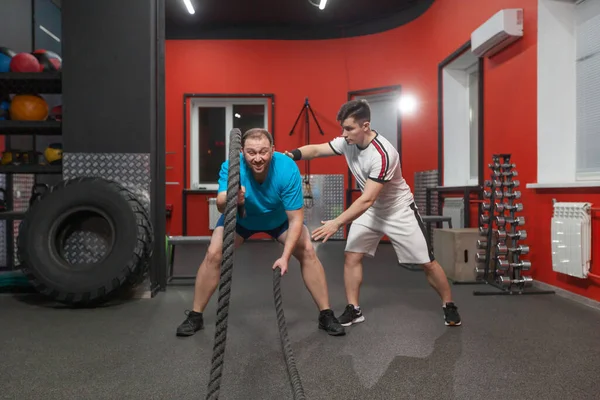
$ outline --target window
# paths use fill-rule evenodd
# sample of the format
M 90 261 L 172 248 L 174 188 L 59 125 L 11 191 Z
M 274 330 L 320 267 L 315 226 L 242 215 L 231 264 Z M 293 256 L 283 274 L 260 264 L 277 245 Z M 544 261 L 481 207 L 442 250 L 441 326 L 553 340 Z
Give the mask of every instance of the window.
M 190 118 L 190 188 L 197 189 L 217 190 L 219 174 L 222 163 L 228 158 L 229 150 L 229 135 L 232 129 L 238 128 L 243 132 L 251 128 L 263 128 L 268 129 L 268 112 L 267 107 L 269 100 L 265 98 L 193 98 L 190 105 L 191 109 Z
M 600 99 L 598 95 L 600 91 L 600 3 L 596 0 L 587 0 L 576 6 L 575 11 L 576 77 L 576 180 L 600 180 Z
M 443 140 L 443 172 L 442 182 L 443 186 L 470 186 L 479 184 L 479 95 L 479 59 L 468 50 L 443 66 L 442 73 L 442 84 L 443 120 L 442 124 Z
M 593 0 L 539 0 L 538 9 L 538 105 L 538 171 L 537 183 L 527 185 L 527 188 L 600 186 L 600 100 L 596 94 L 600 89 L 600 2 Z

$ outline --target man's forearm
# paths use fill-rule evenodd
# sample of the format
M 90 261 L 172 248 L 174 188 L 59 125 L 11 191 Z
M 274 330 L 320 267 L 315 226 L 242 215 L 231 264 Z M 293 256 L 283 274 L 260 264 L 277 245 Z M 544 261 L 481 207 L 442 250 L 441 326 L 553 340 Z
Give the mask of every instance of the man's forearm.
M 338 216 L 335 220 L 342 226 L 346 225 L 354 220 L 364 213 L 373 203 L 373 201 L 366 199 L 361 196 L 355 201 L 352 204 L 348 209 Z
M 226 205 L 226 198 L 217 197 L 217 208 L 220 213 L 223 214 L 225 213 Z
M 309 160 L 314 158 L 318 156 L 317 146 L 315 145 L 306 145 L 299 148 L 298 149 L 302 154 L 302 160 Z
M 303 223 L 303 219 L 293 220 L 289 222 L 286 239 L 284 244 L 284 248 L 282 256 L 283 257 L 288 260 L 290 259 L 294 249 L 302 233 Z

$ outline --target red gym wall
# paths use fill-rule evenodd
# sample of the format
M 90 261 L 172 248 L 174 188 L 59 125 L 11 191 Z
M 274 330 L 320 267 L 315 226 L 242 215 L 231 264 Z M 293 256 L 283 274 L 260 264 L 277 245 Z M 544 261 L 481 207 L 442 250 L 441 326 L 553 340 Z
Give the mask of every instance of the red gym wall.
M 486 59 L 484 77 L 484 112 L 485 158 L 486 166 L 494 153 L 511 153 L 519 174 L 529 244 L 531 248 L 532 274 L 536 279 L 600 301 L 600 282 L 571 278 L 551 271 L 550 220 L 552 213 L 552 200 L 600 202 L 600 189 L 554 189 L 534 190 L 525 188 L 526 183 L 537 182 L 537 88 L 536 84 L 537 0 L 439 0 L 424 15 L 409 24 L 384 33 L 349 39 L 313 41 L 166 41 L 166 94 L 167 150 L 178 154 L 167 156 L 167 165 L 174 168 L 167 171 L 167 181 L 183 181 L 183 93 L 274 93 L 276 97 L 275 141 L 277 150 L 294 148 L 304 144 L 301 126 L 292 138 L 289 133 L 307 95 L 327 136 L 321 138 L 316 129 L 311 129 L 311 143 L 328 140 L 340 134 L 334 118 L 340 105 L 346 100 L 348 91 L 400 84 L 404 93 L 411 93 L 419 99 L 419 108 L 416 114 L 404 117 L 402 127 L 403 173 L 412 188 L 415 171 L 437 169 L 437 80 L 438 64 L 470 38 L 470 33 L 499 10 L 505 8 L 524 8 L 525 37 L 492 59 Z M 205 195 L 188 196 L 188 235 L 207 235 L 208 214 Z M 173 215 L 166 226 L 170 234 L 181 234 L 181 186 L 167 186 L 167 202 L 174 205 Z M 311 173 L 347 173 L 343 158 L 312 161 Z M 595 214 L 593 226 L 594 243 L 593 261 L 600 255 L 600 221 Z M 477 224 L 477 209 L 472 204 L 473 227 Z M 592 266 L 592 272 L 600 273 L 600 266 Z

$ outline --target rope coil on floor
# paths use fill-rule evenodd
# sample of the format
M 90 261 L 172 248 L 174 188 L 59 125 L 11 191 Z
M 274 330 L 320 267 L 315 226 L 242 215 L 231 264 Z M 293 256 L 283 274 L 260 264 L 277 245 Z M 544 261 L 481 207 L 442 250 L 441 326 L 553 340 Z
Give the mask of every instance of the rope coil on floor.
M 236 212 L 244 216 L 244 208 L 237 206 L 237 199 L 240 186 L 240 169 L 241 131 L 236 128 L 230 132 L 230 147 L 228 177 L 228 185 L 224 218 L 223 257 L 220 272 L 220 278 L 216 326 L 211 369 L 206 400 L 218 400 L 223 368 L 227 334 L 227 325 L 234 257 L 236 224 L 237 218 Z M 280 284 L 281 280 L 281 271 L 279 267 L 273 270 L 273 286 L 274 300 L 280 336 L 289 378 L 293 391 L 295 400 L 306 400 L 287 332 L 287 328 L 283 310 Z

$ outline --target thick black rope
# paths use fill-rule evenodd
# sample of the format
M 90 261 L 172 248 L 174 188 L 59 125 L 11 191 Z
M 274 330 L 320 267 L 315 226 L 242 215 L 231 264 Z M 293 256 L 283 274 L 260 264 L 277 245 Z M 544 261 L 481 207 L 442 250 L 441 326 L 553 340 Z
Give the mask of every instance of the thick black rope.
M 281 286 L 280 288 L 281 276 L 281 272 L 280 268 L 275 268 L 273 272 L 273 289 L 275 306 L 282 347 L 287 367 L 288 374 L 293 391 L 294 396 L 294 400 L 304 400 L 306 399 L 298 371 L 296 367 L 296 363 L 288 336 L 286 323 L 282 303 Z
M 240 167 L 241 131 L 236 128 L 230 133 L 230 149 L 228 175 L 228 184 L 224 222 L 223 255 L 220 273 L 220 278 L 217 317 L 210 378 L 206 400 L 218 400 L 219 396 L 226 344 L 228 312 L 232 280 L 236 225 L 237 217 L 236 212 L 243 215 L 244 209 L 237 206 L 237 200 L 240 183 Z M 281 270 L 277 267 L 273 273 L 273 291 L 280 336 L 289 377 L 295 400 L 306 400 L 289 339 L 282 304 L 282 298 L 280 285 L 281 277 Z
M 233 266 L 237 213 L 238 209 L 237 200 L 240 183 L 240 162 L 241 140 L 241 132 L 238 128 L 231 130 L 228 176 L 228 183 L 224 221 L 223 255 L 221 264 L 217 316 L 211 371 L 206 400 L 215 400 L 219 398 L 220 385 L 224 361 L 227 332 L 227 325 Z

